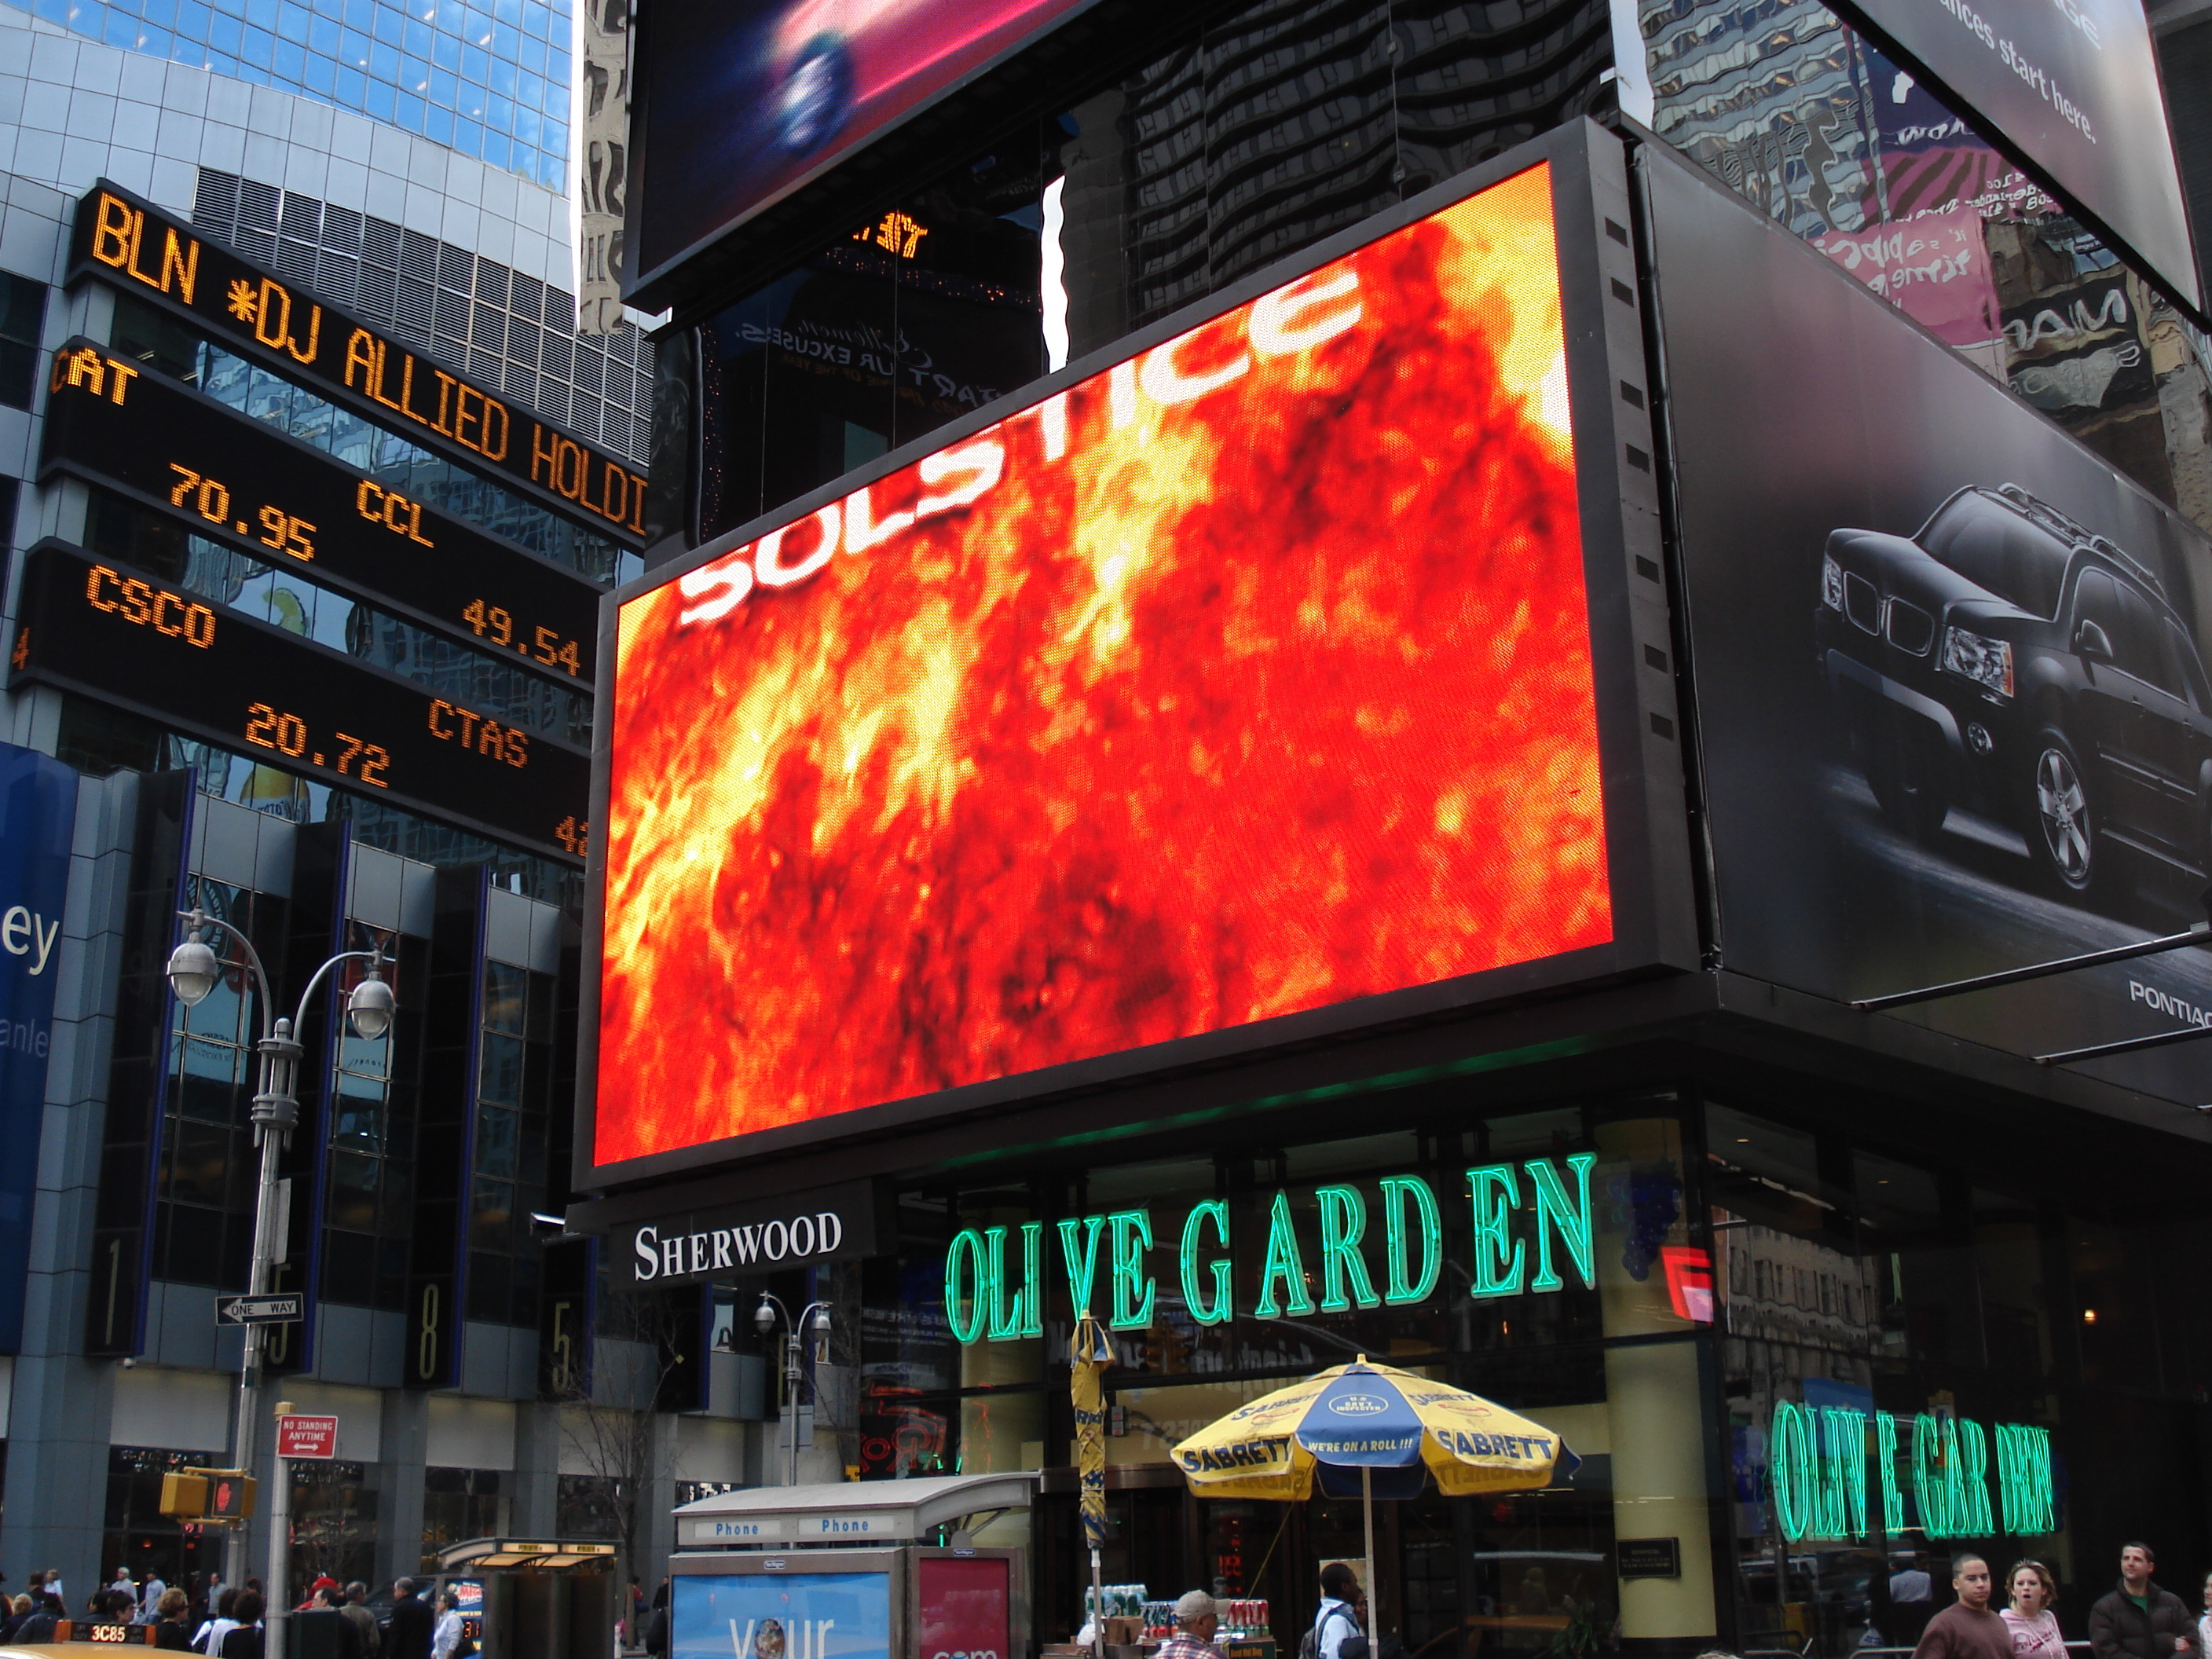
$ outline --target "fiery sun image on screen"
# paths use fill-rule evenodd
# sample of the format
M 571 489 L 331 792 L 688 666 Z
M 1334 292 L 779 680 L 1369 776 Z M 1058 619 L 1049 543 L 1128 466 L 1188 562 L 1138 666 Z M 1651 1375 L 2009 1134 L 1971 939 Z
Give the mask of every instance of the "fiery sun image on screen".
M 1399 231 L 623 605 L 614 689 L 595 1158 L 610 1164 L 1606 943 L 1613 925 L 1548 170 L 1540 167 Z

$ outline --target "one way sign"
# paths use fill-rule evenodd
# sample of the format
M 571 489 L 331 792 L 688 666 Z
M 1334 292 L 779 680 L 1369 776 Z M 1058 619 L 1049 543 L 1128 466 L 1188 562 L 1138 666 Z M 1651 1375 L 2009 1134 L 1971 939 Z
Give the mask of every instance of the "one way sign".
M 298 1322 L 302 1316 L 302 1296 L 295 1294 L 254 1297 L 234 1297 L 219 1299 L 216 1310 L 218 1324 L 243 1325 Z

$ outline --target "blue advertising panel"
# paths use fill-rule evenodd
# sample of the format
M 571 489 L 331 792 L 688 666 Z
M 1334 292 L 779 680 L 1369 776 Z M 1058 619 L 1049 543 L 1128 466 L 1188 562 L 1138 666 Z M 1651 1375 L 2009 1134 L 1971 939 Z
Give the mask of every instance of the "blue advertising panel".
M 677 1576 L 673 1583 L 670 1659 L 890 1659 L 890 1578 L 886 1572 Z
M 0 1352 L 15 1352 L 21 1345 L 33 1207 L 53 1015 L 59 946 L 78 784 L 75 771 L 48 756 L 0 743 L 0 1142 L 11 1151 L 0 1163 Z

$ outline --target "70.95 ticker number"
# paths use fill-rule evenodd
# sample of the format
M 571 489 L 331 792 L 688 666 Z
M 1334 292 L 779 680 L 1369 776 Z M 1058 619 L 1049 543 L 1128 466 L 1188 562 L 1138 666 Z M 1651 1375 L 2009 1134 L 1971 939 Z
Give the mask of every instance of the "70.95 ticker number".
M 169 494 L 171 505 L 192 508 L 206 521 L 243 537 L 252 533 L 246 520 L 231 520 L 232 495 L 228 487 L 217 480 L 171 461 L 168 468 L 180 477 Z M 258 507 L 257 516 L 263 531 L 253 539 L 275 550 L 304 561 L 313 561 L 315 550 L 311 538 L 316 526 L 270 504 Z

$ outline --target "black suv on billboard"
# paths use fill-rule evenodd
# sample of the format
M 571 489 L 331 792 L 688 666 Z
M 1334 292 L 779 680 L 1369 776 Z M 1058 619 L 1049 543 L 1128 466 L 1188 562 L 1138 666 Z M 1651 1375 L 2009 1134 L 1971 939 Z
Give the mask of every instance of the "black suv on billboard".
M 2160 576 L 2132 555 L 2015 485 L 1960 489 L 1911 538 L 1846 527 L 1830 533 L 1821 563 L 1816 635 L 1819 661 L 1856 761 L 1887 818 L 1915 836 L 1932 837 L 1954 803 L 1981 810 L 2018 828 L 2041 871 L 2063 895 L 2083 896 L 2105 886 L 2121 844 L 2196 872 L 2212 873 L 2212 689 L 2187 626 L 2168 602 Z

